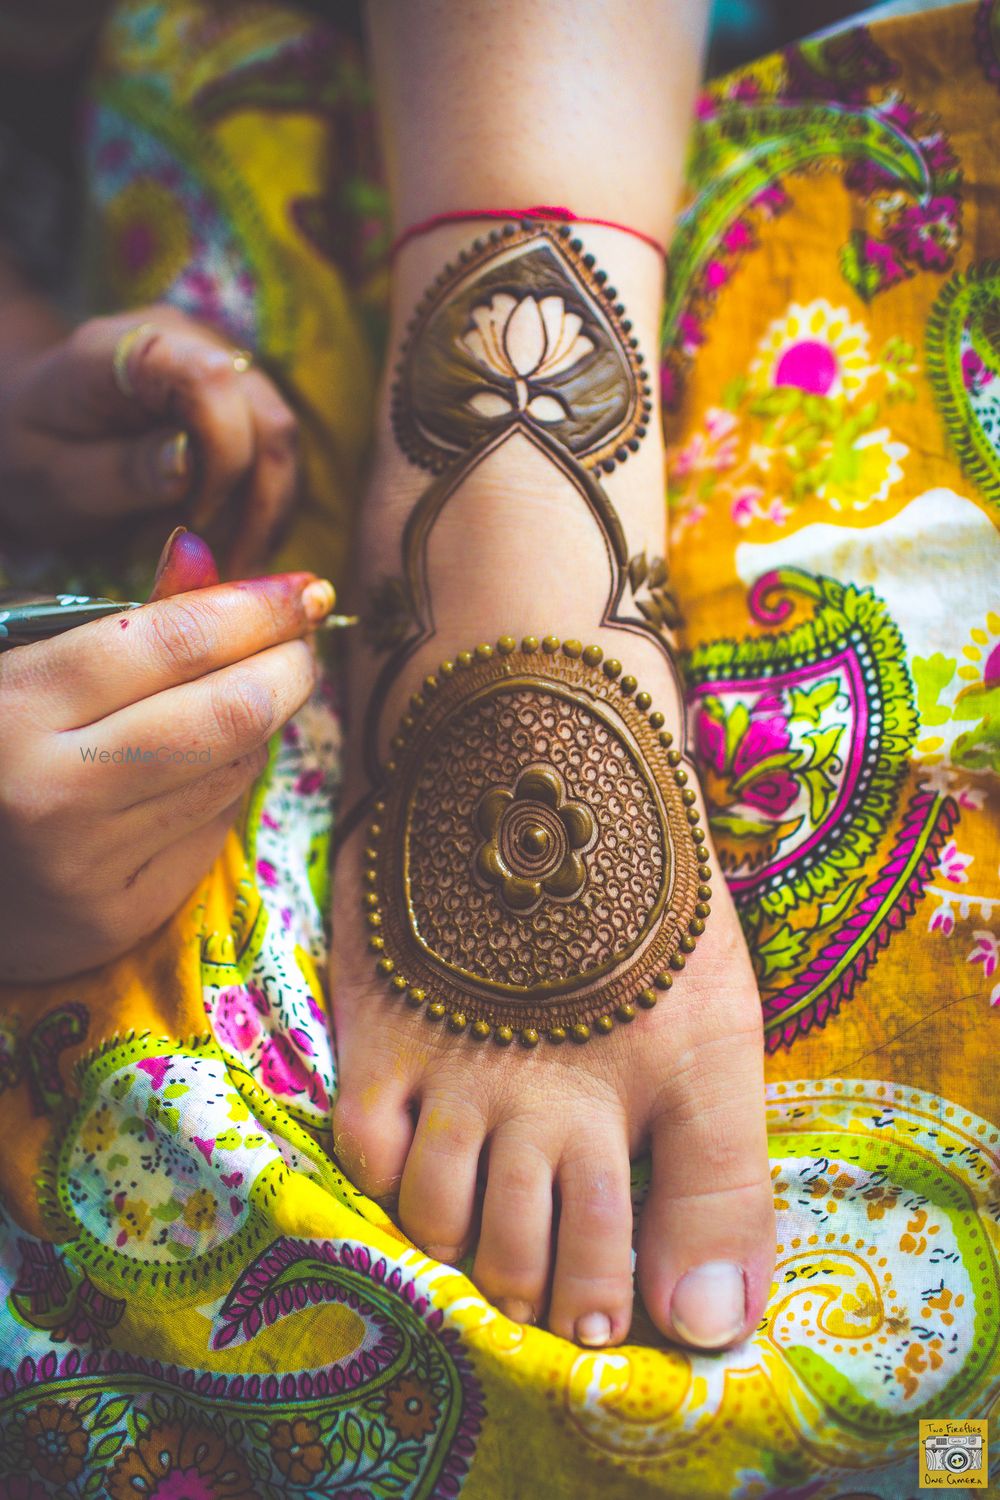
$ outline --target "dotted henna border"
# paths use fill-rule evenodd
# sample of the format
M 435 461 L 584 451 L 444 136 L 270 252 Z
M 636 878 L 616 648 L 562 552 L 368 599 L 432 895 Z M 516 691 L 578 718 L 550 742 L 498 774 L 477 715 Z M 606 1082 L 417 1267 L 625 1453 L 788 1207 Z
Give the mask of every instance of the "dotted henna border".
M 395 873 L 392 867 L 401 798 L 387 798 L 387 787 L 373 804 L 365 848 L 362 903 L 376 972 L 393 996 L 433 1023 L 445 1022 L 452 1032 L 507 1047 L 517 1035 L 523 1047 L 534 1048 L 542 1036 L 557 1045 L 569 1038 L 580 1044 L 634 1020 L 638 1009 L 652 1009 L 669 989 L 705 928 L 710 909 L 711 873 L 695 796 L 661 712 L 653 709 L 651 697 L 615 658 L 605 658 L 602 648 L 552 636 L 523 638 L 520 647 L 512 636 L 504 635 L 493 646 L 485 642 L 458 653 L 425 678 L 421 692 L 413 694 L 390 745 L 394 753 L 402 752 L 427 715 L 443 681 L 501 658 L 518 658 L 509 662 L 510 673 L 538 671 L 539 657 L 549 657 L 548 670 L 553 680 L 580 688 L 579 668 L 572 674 L 557 669 L 578 663 L 593 670 L 592 695 L 622 712 L 607 691 L 614 687 L 637 709 L 646 733 L 637 737 L 644 752 L 655 744 L 672 773 L 669 787 L 657 782 L 662 798 L 679 804 L 689 828 L 694 860 L 682 862 L 675 843 L 675 894 L 679 877 L 688 876 L 682 896 L 690 911 L 672 924 L 665 918 L 649 947 L 657 949 L 657 961 L 640 981 L 614 981 L 635 993 L 603 1007 L 566 997 L 548 1007 L 560 1013 L 553 1026 L 514 1026 L 494 1014 L 511 1008 L 461 996 L 458 986 L 433 980 L 430 987 L 412 983 L 405 970 L 414 966 L 404 955 L 406 922 L 392 912 L 391 892 L 384 889 Z M 401 767 L 392 757 L 384 764 L 389 790 Z M 483 685 L 504 680 L 493 672 L 483 677 Z M 440 997 L 452 989 L 452 1001 Z

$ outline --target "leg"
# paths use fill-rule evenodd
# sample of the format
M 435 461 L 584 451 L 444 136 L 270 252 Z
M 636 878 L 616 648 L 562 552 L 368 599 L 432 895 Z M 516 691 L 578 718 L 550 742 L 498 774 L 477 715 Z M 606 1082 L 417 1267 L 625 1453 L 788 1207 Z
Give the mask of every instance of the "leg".
M 741 1337 L 760 1316 L 771 1276 L 772 1206 L 763 1122 L 760 1005 L 734 910 L 711 870 L 694 771 L 683 758 L 682 708 L 670 655 L 670 604 L 663 575 L 662 446 L 637 350 L 654 344 L 660 261 L 646 246 L 612 230 L 564 234 L 543 225 L 486 237 L 468 260 L 465 230 L 443 229 L 407 251 L 411 277 L 450 239 L 453 268 L 420 312 L 403 352 L 360 546 L 359 581 L 367 638 L 354 663 L 348 805 L 360 809 L 335 871 L 334 1001 L 342 1088 L 334 1117 L 337 1145 L 361 1187 L 379 1194 L 399 1181 L 401 1223 L 419 1244 L 452 1260 L 473 1240 L 477 1164 L 486 1161 L 486 1192 L 474 1275 L 486 1293 L 523 1320 L 547 1315 L 552 1330 L 592 1345 L 622 1340 L 631 1314 L 629 1155 L 653 1142 L 653 1181 L 639 1236 L 639 1283 L 654 1321 L 668 1334 L 711 1348 Z M 495 706 L 510 672 L 523 685 L 513 724 Z M 600 465 L 609 421 L 622 425 L 611 473 Z M 640 738 L 625 752 L 614 739 L 616 723 Z M 546 839 L 571 846 L 547 865 Z M 507 1011 L 494 978 L 507 965 Z M 589 259 L 614 279 L 616 304 Z M 397 807 L 409 831 L 395 835 Z

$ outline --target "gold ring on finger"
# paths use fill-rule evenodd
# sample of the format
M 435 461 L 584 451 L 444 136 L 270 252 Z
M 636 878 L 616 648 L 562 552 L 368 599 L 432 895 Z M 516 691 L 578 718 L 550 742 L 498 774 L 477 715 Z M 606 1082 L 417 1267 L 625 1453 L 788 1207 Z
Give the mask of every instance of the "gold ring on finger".
M 143 322 L 128 329 L 121 335 L 115 347 L 112 358 L 113 377 L 118 390 L 128 399 L 134 399 L 137 393 L 129 371 L 128 362 L 135 345 L 143 338 L 156 332 L 155 325 L 147 322 Z

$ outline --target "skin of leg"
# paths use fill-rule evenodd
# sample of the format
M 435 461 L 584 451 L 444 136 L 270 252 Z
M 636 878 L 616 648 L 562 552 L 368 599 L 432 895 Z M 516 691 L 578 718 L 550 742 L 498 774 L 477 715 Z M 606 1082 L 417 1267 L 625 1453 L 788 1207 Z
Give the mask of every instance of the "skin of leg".
M 718 1345 L 743 1335 L 761 1315 L 773 1264 L 773 1210 L 763 1117 L 761 1012 L 752 972 L 733 907 L 717 879 L 706 931 L 669 997 L 649 1013 L 582 1048 L 478 1049 L 385 1000 L 374 978 L 359 903 L 363 828 L 349 835 L 338 857 L 334 885 L 334 999 L 341 1091 L 334 1117 L 337 1149 L 360 1187 L 377 1194 L 399 1189 L 399 1220 L 417 1244 L 453 1262 L 475 1237 L 477 1164 L 486 1177 L 473 1275 L 490 1297 L 524 1321 L 546 1319 L 552 1331 L 593 1344 L 618 1342 L 628 1334 L 632 1297 L 629 1156 L 653 1145 L 653 1182 L 638 1238 L 638 1281 L 650 1314 L 662 1331 L 689 1342 Z M 383 714 L 388 734 L 426 673 L 461 644 L 550 629 L 578 635 L 627 660 L 680 737 L 681 707 L 676 679 L 662 650 L 601 623 L 607 591 L 607 557 L 570 487 L 523 445 L 513 442 L 463 480 L 436 525 L 427 560 L 437 633 L 407 664 Z M 399 553 L 402 530 L 424 478 L 402 460 L 382 415 L 384 438 L 358 554 L 359 599 Z M 657 556 L 664 546 L 663 453 L 655 426 L 632 464 L 606 483 L 634 546 Z M 633 287 L 642 306 L 643 284 L 660 274 L 655 256 L 606 232 L 602 248 L 620 287 Z M 350 693 L 358 723 L 379 663 L 359 649 Z M 362 779 L 354 740 L 347 795 Z M 701 1266 L 709 1266 L 702 1292 L 684 1277 Z M 735 1292 L 718 1267 L 734 1265 Z
M 763 1054 L 759 998 L 734 910 L 718 878 L 706 930 L 667 1001 L 584 1047 L 478 1048 L 386 1001 L 375 980 L 359 903 L 364 839 L 360 828 L 345 839 L 335 867 L 333 1000 L 341 1089 L 334 1115 L 335 1145 L 360 1187 L 374 1193 L 399 1185 L 401 1225 L 426 1250 L 458 1252 L 478 1234 L 473 1276 L 507 1314 L 597 1347 L 626 1337 L 631 1311 L 629 1157 L 652 1145 L 652 1182 L 638 1237 L 638 1281 L 650 1315 L 668 1337 L 718 1348 L 746 1334 L 761 1316 L 773 1266 L 773 1211 L 763 1114 Z M 697 62 L 698 6 L 553 3 L 543 17 L 523 0 L 498 8 L 418 0 L 405 14 L 376 2 L 371 17 L 391 179 L 400 225 L 464 205 L 557 202 L 667 238 Z M 606 548 L 555 471 L 513 441 L 463 480 L 436 523 L 426 551 L 435 630 L 388 691 L 380 751 L 411 694 L 446 655 L 503 633 L 575 636 L 621 658 L 652 696 L 680 743 L 682 711 L 676 678 L 659 648 L 602 624 L 608 593 Z M 404 460 L 391 431 L 387 392 L 377 424 L 375 472 L 363 519 L 355 573 L 360 605 L 368 587 L 398 569 L 403 528 L 428 479 Z M 641 447 L 604 485 L 628 537 L 629 554 L 664 555 L 663 452 L 655 409 Z M 641 349 L 655 351 L 663 280 L 662 262 L 646 245 L 611 230 L 588 230 L 585 240 L 626 306 Z M 393 263 L 393 344 L 402 347 L 410 314 L 443 265 L 468 245 L 476 226 L 453 226 L 411 241 Z M 380 662 L 362 647 L 354 653 L 350 691 L 352 722 L 359 723 Z M 345 806 L 364 784 L 358 735 L 349 742 Z M 474 1190 L 476 1161 L 486 1185 L 479 1213 Z M 619 88 L 603 87 L 611 56 Z

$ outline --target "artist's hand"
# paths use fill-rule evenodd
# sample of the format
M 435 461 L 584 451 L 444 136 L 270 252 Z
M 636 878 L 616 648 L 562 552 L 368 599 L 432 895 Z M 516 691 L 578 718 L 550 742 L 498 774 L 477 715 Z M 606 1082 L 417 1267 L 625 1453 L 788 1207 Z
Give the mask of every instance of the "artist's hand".
M 85 322 L 61 342 L 29 358 L 0 384 L 0 531 L 25 541 L 62 542 L 144 512 L 163 512 L 165 519 L 186 520 L 201 529 L 224 508 L 232 509 L 232 546 L 225 560 L 228 574 L 238 576 L 266 558 L 293 504 L 297 486 L 297 430 L 295 418 L 270 379 L 212 331 L 169 306 L 159 305 Z
M 196 886 L 221 848 L 246 790 L 267 761 L 267 740 L 304 702 L 314 686 L 314 658 L 304 634 L 333 606 L 333 588 L 306 572 L 192 590 L 0 655 L 0 941 L 5 980 L 37 982 L 64 977 L 112 960 L 168 920 Z M 155 594 L 185 581 L 176 557 L 162 570 Z M 150 757 L 125 760 L 126 749 Z

